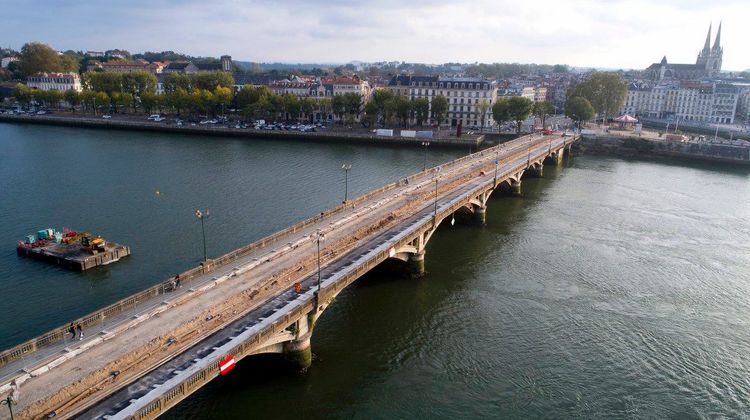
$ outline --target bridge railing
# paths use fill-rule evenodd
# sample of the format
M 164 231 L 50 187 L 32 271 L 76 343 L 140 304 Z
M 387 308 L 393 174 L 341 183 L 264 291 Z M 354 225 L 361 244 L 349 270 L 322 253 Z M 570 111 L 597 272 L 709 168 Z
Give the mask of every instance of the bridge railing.
M 268 245 L 276 243 L 292 234 L 296 233 L 326 218 L 351 208 L 376 196 L 394 189 L 406 182 L 410 183 L 417 180 L 434 171 L 433 167 L 366 193 L 280 231 L 260 239 L 250 244 L 213 259 L 211 264 L 197 266 L 178 275 L 181 282 L 188 282 L 197 277 L 213 271 Z M 74 325 L 81 324 L 82 328 L 87 328 L 104 322 L 113 316 L 136 307 L 139 302 L 143 302 L 169 292 L 174 288 L 174 278 L 170 278 L 149 288 L 111 304 L 79 319 L 73 321 Z M 64 341 L 70 325 L 63 325 L 6 350 L 0 352 L 0 367 L 4 366 L 42 348 Z M 441 170 L 451 168 L 472 159 L 474 155 L 470 154 L 438 166 Z M 491 150 L 501 146 L 494 146 Z

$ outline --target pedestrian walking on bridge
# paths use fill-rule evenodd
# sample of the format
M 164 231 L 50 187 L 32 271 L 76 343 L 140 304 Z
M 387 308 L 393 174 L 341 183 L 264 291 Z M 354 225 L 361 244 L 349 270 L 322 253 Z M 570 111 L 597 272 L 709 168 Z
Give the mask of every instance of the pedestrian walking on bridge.
M 82 327 L 80 323 L 78 323 L 76 329 L 78 333 L 79 339 L 80 342 L 83 338 L 84 336 L 83 330 L 82 332 Z
M 68 330 L 71 334 L 71 339 L 75 339 L 76 335 L 76 330 L 73 323 L 71 322 Z

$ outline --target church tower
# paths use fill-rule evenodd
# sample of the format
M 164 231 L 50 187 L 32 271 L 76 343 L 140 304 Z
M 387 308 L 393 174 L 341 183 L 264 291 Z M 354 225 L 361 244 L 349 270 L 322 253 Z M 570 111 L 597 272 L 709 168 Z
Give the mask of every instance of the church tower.
M 722 66 L 723 50 L 720 43 L 721 41 L 721 22 L 714 42 L 714 44 L 711 50 L 710 59 L 706 66 L 709 76 L 714 77 L 719 75 Z
M 723 54 L 723 49 L 721 46 L 721 23 L 720 24 L 716 36 L 713 47 L 711 47 L 711 39 L 712 25 L 710 25 L 703 49 L 699 53 L 696 61 L 696 65 L 700 65 L 705 68 L 705 75 L 711 77 L 718 76 L 721 70 Z
M 695 64 L 700 64 L 705 65 L 709 58 L 711 51 L 711 44 L 710 46 L 712 28 L 712 24 L 710 24 L 705 42 L 703 49 L 699 53 Z

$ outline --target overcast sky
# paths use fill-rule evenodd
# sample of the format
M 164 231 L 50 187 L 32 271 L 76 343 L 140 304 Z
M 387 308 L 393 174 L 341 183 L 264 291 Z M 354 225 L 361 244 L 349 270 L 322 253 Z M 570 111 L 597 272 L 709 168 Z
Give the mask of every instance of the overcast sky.
M 232 55 L 235 60 L 260 61 L 345 63 L 353 60 L 368 61 L 394 60 L 425 63 L 462 62 L 511 62 L 557 64 L 613 68 L 643 68 L 665 56 L 673 63 L 693 63 L 705 39 L 709 23 L 713 20 L 715 33 L 719 21 L 723 19 L 724 70 L 741 70 L 750 68 L 747 43 L 750 38 L 750 0 L 412 0 L 234 0 L 188 1 L 166 0 L 87 1 L 57 0 L 0 0 L 0 44 L 18 49 L 26 41 L 43 41 L 60 50 L 102 50 L 120 48 L 135 52 L 171 50 L 202 56 Z

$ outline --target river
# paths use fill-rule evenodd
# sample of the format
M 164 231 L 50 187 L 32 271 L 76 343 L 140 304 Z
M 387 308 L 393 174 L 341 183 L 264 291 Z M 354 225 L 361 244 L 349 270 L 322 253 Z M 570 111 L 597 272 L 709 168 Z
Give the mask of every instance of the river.
M 402 279 L 382 269 L 369 274 L 341 294 L 320 320 L 311 343 L 316 360 L 305 374 L 290 370 L 275 356 L 258 356 L 244 360 L 227 376 L 212 382 L 169 413 L 167 418 L 486 418 L 637 417 L 660 418 L 743 417 L 750 411 L 750 170 L 693 164 L 679 165 L 576 155 L 561 168 L 546 167 L 544 179 L 525 179 L 522 198 L 493 198 L 489 203 L 486 226 L 444 224 L 427 246 L 425 279 Z M 0 124 L 0 242 L 6 244 L 0 256 L 0 284 L 4 290 L 2 340 L 7 346 L 148 285 L 195 263 L 203 254 L 196 208 L 211 208 L 207 227 L 209 255 L 217 255 L 331 206 L 344 197 L 342 163 L 352 163 L 348 187 L 353 196 L 422 168 L 422 150 L 175 136 Z M 131 246 L 134 255 L 116 264 L 82 274 L 69 272 L 15 256 L 14 242 L 27 233 L 47 226 L 85 228 Z M 431 164 L 461 155 L 458 151 L 429 149 Z

